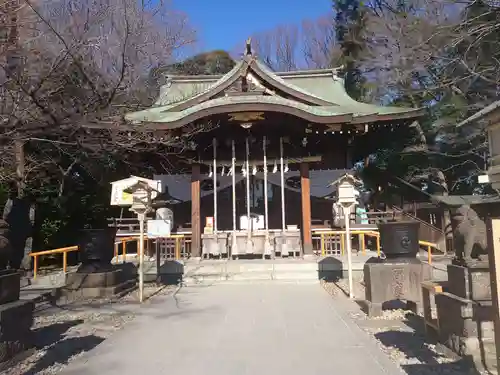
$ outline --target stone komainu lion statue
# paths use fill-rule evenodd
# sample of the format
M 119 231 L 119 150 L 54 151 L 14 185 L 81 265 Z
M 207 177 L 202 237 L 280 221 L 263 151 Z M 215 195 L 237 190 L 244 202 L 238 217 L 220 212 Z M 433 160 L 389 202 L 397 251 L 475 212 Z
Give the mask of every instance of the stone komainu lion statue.
M 455 252 L 457 258 L 463 260 L 477 259 L 481 255 L 487 254 L 487 236 L 486 225 L 479 217 L 475 210 L 473 210 L 469 205 L 464 205 L 452 211 L 451 219 L 453 230 L 453 240 Z

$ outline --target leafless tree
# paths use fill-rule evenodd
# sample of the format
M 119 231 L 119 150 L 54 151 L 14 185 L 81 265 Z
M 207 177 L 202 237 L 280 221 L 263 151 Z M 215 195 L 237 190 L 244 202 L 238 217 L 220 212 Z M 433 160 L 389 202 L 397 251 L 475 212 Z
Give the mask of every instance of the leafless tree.
M 252 38 L 253 43 L 259 57 L 263 61 L 275 71 L 286 71 L 302 69 L 317 69 L 333 67 L 338 56 L 339 50 L 336 44 L 334 18 L 333 14 L 329 13 L 316 19 L 305 19 L 301 24 L 297 25 L 292 24 L 279 26 L 273 29 L 254 34 Z
M 28 0 L 18 0 L 18 3 L 1 4 L 2 17 L 15 21 L 1 27 L 9 37 L 2 39 L 0 78 L 0 88 L 3 92 L 0 115 L 0 141 L 4 150 L 2 163 L 0 177 L 10 181 L 14 172 L 12 166 L 17 166 L 18 190 L 22 195 L 22 187 L 30 177 L 36 178 L 35 170 L 45 175 L 50 165 L 64 180 L 75 164 L 81 163 L 99 149 L 120 146 L 111 144 L 85 129 L 85 124 L 119 118 L 123 113 L 149 106 L 156 95 L 156 88 L 148 75 L 151 69 L 159 65 L 173 62 L 177 54 L 194 43 L 196 35 L 183 14 L 176 12 L 168 2 L 136 2 L 131 0 L 83 1 L 60 0 L 53 2 L 33 3 Z
M 318 69 L 334 67 L 334 62 L 338 60 L 340 51 L 336 42 L 335 33 L 335 25 L 333 15 L 329 14 L 314 20 L 307 20 L 303 21 L 301 27 L 302 47 L 305 65 L 308 69 Z
M 397 6 L 388 2 L 385 11 L 369 12 L 367 16 L 367 36 L 369 52 L 363 64 L 368 79 L 372 82 L 373 96 L 379 98 L 389 93 L 402 92 L 411 95 L 415 90 L 415 84 L 420 84 L 424 90 L 434 81 L 432 73 L 429 69 L 437 55 L 441 54 L 447 46 L 450 36 L 440 32 L 444 26 L 452 24 L 453 20 L 448 11 L 446 2 L 418 0 L 412 0 L 412 6 L 421 11 L 409 12 L 402 12 L 392 11 Z
M 297 26 L 293 25 L 283 25 L 271 30 L 255 34 L 252 38 L 253 46 L 258 56 L 271 68 L 276 71 L 288 71 L 297 69 L 297 55 L 299 51 L 299 30 Z

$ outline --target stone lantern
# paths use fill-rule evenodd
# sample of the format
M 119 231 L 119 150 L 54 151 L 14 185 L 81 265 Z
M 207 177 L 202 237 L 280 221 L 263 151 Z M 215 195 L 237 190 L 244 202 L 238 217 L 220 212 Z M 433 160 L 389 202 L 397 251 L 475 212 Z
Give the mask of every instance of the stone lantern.
M 132 194 L 132 204 L 130 208 L 132 212 L 136 213 L 139 221 L 139 299 L 141 303 L 143 301 L 144 281 L 144 222 L 147 214 L 152 211 L 152 197 L 158 195 L 158 190 L 154 189 L 148 182 L 142 181 L 137 181 L 137 182 L 125 189 L 124 190 L 125 193 Z
M 337 185 L 338 202 L 342 207 L 345 224 L 345 231 L 346 247 L 348 267 L 349 297 L 354 299 L 353 290 L 352 258 L 352 257 L 350 227 L 350 214 L 356 202 L 356 190 L 355 185 L 360 182 L 350 174 L 346 174 L 329 185 Z

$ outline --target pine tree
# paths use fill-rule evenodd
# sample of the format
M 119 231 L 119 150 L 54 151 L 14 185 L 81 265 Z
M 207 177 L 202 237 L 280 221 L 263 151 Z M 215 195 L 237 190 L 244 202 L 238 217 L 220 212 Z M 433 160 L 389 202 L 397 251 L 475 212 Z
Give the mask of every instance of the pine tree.
M 359 100 L 363 98 L 365 93 L 365 79 L 362 72 L 360 62 L 366 46 L 364 34 L 366 23 L 366 11 L 362 2 L 358 0 L 335 0 L 334 5 L 336 28 L 336 38 L 341 50 L 341 55 L 338 64 L 344 66 L 345 76 L 345 86 L 349 95 L 355 99 Z

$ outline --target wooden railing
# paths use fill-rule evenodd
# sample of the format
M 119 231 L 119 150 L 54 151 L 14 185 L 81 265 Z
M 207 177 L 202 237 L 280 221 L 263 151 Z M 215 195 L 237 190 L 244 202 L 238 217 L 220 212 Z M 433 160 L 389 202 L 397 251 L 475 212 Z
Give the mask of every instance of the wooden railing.
M 136 218 L 108 218 L 108 226 L 117 228 L 117 234 L 119 235 L 125 233 L 125 234 L 134 235 L 139 233 L 139 220 Z M 145 230 L 147 230 L 147 221 L 145 224 Z
M 67 253 L 76 251 L 80 250 L 78 246 L 71 246 L 67 247 L 61 248 L 30 253 L 30 255 L 33 259 L 33 278 L 36 279 L 38 271 L 38 260 L 40 256 L 59 254 L 63 254 L 63 272 L 66 273 L 67 269 Z
M 178 260 L 190 257 L 190 247 L 191 241 L 190 236 L 182 234 L 173 234 L 169 237 L 158 239 L 165 241 L 165 248 L 162 257 L 165 259 L 173 259 Z M 36 279 L 39 267 L 39 257 L 58 254 L 62 254 L 63 260 L 63 272 L 67 273 L 67 253 L 72 252 L 79 251 L 79 246 L 72 246 L 35 252 L 29 254 L 33 259 L 33 278 Z M 139 236 L 131 236 L 129 237 L 118 237 L 115 242 L 114 255 L 118 261 L 120 253 L 120 244 L 121 246 L 121 257 L 122 263 L 126 262 L 127 250 L 127 244 L 131 242 L 137 242 L 137 254 L 139 254 Z M 146 251 L 149 247 L 150 241 L 153 240 L 145 236 L 146 244 Z M 169 246 L 169 242 L 173 242 L 173 246 Z
M 363 220 L 367 221 L 371 225 L 394 220 L 396 219 L 396 213 L 393 211 L 373 211 L 371 212 L 367 212 L 360 215 L 356 213 L 351 213 L 351 219 L 355 222 L 359 222 Z
M 345 231 L 338 230 L 330 231 L 319 230 L 313 233 L 313 250 L 315 250 L 321 254 L 321 256 L 336 255 L 344 255 L 345 251 Z M 357 250 L 364 254 L 366 251 L 366 237 L 370 237 L 374 238 L 377 256 L 381 256 L 380 235 L 378 231 L 370 230 L 351 230 L 349 234 L 358 236 L 358 246 Z M 433 248 L 441 252 L 441 251 L 436 243 L 420 240 L 419 245 L 427 250 L 427 260 L 429 264 L 432 264 L 433 255 L 432 254 Z
M 117 240 L 119 241 L 115 241 L 114 248 L 114 256 L 118 261 L 119 253 L 119 247 L 121 243 L 122 251 L 122 263 L 126 262 L 127 248 L 127 244 L 130 242 L 136 242 L 137 244 L 137 254 L 139 254 L 139 237 L 135 237 L 131 236 L 132 237 L 122 237 Z M 147 240 L 147 236 L 144 236 L 145 240 Z
M 153 241 L 160 241 L 164 243 L 155 244 L 156 246 L 160 246 L 160 258 L 167 259 L 173 259 L 178 260 L 190 257 L 190 236 L 182 234 L 172 234 L 168 237 L 152 239 L 144 235 L 144 240 L 146 241 L 145 252 L 149 252 L 149 247 Z M 129 237 L 125 237 L 119 238 L 117 242 L 115 242 L 115 250 L 114 255 L 118 260 L 120 253 L 120 243 L 121 245 L 121 255 L 122 263 L 126 262 L 127 248 L 127 244 L 130 242 L 136 242 L 137 246 L 137 256 L 139 253 L 139 236 L 131 236 Z M 174 242 L 172 247 L 169 242 Z
M 340 230 L 328 231 L 320 230 L 322 231 L 316 231 L 313 235 L 313 249 L 319 250 L 322 256 L 331 255 L 343 255 L 345 251 L 345 231 Z M 362 252 L 364 254 L 366 251 L 366 237 L 374 237 L 377 245 L 377 248 L 380 249 L 379 238 L 375 232 L 371 230 L 351 230 L 350 233 L 358 236 L 358 244 L 359 248 L 357 250 Z M 319 247 L 317 241 L 319 238 Z
M 365 212 L 361 214 L 355 212 L 351 212 L 350 217 L 352 223 L 359 223 L 364 222 L 369 225 L 375 225 L 382 222 L 386 222 L 396 220 L 399 214 L 394 211 L 373 211 L 369 212 Z M 341 221 L 343 222 L 343 217 L 341 217 Z
M 160 239 L 161 242 L 157 245 L 160 246 L 159 252 L 162 259 L 167 260 L 173 260 L 186 259 L 190 258 L 191 254 L 191 234 L 173 234 L 169 237 Z
M 443 291 L 447 286 L 447 282 L 425 281 L 421 283 L 422 293 L 423 307 L 424 325 L 425 331 L 428 336 L 430 329 L 434 330 L 435 334 L 439 335 L 440 328 L 439 319 L 433 308 L 433 300 L 435 304 L 435 295 L 443 292 Z

